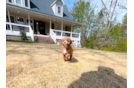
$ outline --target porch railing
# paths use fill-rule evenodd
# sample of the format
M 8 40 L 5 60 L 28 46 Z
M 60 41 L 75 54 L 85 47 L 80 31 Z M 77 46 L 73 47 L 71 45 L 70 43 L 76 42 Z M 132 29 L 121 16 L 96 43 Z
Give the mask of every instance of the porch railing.
M 50 29 L 56 34 L 56 36 L 68 37 L 75 38 L 80 38 L 80 33 L 76 33 L 65 31 L 58 30 L 54 29 Z
M 56 34 L 52 31 L 54 30 L 50 29 L 50 35 L 51 37 L 54 41 L 56 44 Z
M 20 31 L 25 31 L 27 36 L 30 37 L 31 37 L 32 41 L 34 41 L 33 31 L 30 25 L 25 25 L 14 23 L 6 22 L 6 35 L 9 35 L 20 36 Z
M 50 29 L 50 34 L 52 37 L 52 38 L 55 42 L 55 44 L 57 39 L 58 39 L 62 40 L 61 39 L 65 37 L 70 37 L 71 39 L 72 41 L 73 39 L 73 43 L 77 46 L 80 45 L 80 38 L 81 34 L 80 33 L 76 33 L 65 31 L 58 30 L 54 29 Z

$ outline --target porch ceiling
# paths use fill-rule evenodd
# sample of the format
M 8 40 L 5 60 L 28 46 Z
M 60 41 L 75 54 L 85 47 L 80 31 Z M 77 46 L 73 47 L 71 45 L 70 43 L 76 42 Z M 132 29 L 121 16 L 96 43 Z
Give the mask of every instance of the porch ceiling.
M 64 20 L 59 19 L 48 16 L 41 14 L 37 13 L 33 13 L 33 12 L 20 9 L 16 8 L 11 8 L 7 7 L 6 10 L 7 8 L 6 13 L 8 9 L 10 11 L 10 15 L 11 14 L 24 17 L 28 18 L 28 13 L 30 15 L 30 19 L 35 19 L 33 20 L 41 21 L 50 22 L 50 18 L 51 20 L 52 23 L 57 23 L 61 24 L 62 21 L 63 23 L 63 24 L 67 25 L 80 26 L 82 25 L 75 23 Z

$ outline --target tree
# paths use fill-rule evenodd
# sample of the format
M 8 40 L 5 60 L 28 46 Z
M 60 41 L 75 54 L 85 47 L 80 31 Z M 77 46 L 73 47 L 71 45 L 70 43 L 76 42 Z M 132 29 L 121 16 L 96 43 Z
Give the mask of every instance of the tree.
M 74 30 L 81 33 L 81 42 L 82 46 L 84 46 L 88 48 L 98 49 L 112 51 L 117 51 L 126 52 L 127 50 L 127 14 L 124 16 L 123 21 L 122 23 L 118 23 L 116 20 L 117 16 L 117 14 L 115 15 L 116 8 L 118 5 L 116 4 L 119 4 L 118 0 L 113 0 L 109 1 L 110 5 L 109 4 L 108 8 L 107 8 L 105 3 L 101 0 L 102 3 L 104 7 L 99 10 L 99 12 L 95 13 L 93 12 L 95 11 L 94 8 L 96 7 L 91 8 L 89 2 L 85 2 L 85 0 L 80 0 L 74 3 L 73 11 L 72 9 L 71 13 L 73 16 L 74 20 L 79 22 L 83 24 L 82 27 L 78 27 Z M 96 3 L 95 7 L 97 5 Z M 113 18 L 114 16 L 114 20 Z
M 113 11 L 112 10 L 110 21 L 108 25 L 108 30 L 110 26 L 110 23 L 112 19 L 116 6 L 118 0 L 116 0 L 115 3 Z
M 78 30 L 75 31 L 80 32 L 81 32 L 81 40 L 85 40 L 85 38 L 89 35 L 89 31 L 92 27 L 93 29 L 94 24 L 93 26 L 94 18 L 94 11 L 91 7 L 90 9 L 90 3 L 88 2 L 82 1 L 80 0 L 76 2 L 75 1 L 74 6 L 71 12 L 72 15 L 74 20 L 79 22 L 83 24 L 82 27 L 76 29 Z
M 117 5 L 118 0 L 115 1 L 115 4 L 113 8 L 114 8 L 112 12 L 111 11 L 113 0 L 110 1 L 110 5 L 109 10 L 107 8 L 103 1 L 103 0 L 100 1 L 103 3 L 103 4 L 108 13 L 107 20 L 106 19 L 105 29 L 109 29 L 110 25 L 110 23 L 112 19 L 115 9 Z M 110 22 L 109 20 L 110 17 Z
M 113 1 L 114 0 L 111 0 L 110 7 L 108 13 L 107 19 L 105 27 L 107 30 L 107 25 L 109 21 L 110 14 Z

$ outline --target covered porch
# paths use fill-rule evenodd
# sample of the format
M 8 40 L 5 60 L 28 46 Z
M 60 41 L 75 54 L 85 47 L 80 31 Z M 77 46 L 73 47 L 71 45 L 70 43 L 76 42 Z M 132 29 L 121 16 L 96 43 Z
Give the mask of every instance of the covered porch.
M 34 42 L 34 36 L 48 37 L 50 36 L 56 44 L 58 39 L 59 40 L 60 40 L 65 37 L 70 37 L 75 43 L 75 41 L 79 43 L 80 41 L 80 35 L 81 37 L 80 33 L 75 33 L 71 31 L 73 31 L 73 27 L 78 26 L 75 23 L 69 22 L 65 20 L 58 19 L 50 17 L 51 16 L 46 16 L 42 14 L 29 12 L 30 11 L 26 11 L 15 8 L 7 8 L 6 11 L 6 35 L 20 36 L 20 31 L 25 31 L 27 36 L 31 37 Z

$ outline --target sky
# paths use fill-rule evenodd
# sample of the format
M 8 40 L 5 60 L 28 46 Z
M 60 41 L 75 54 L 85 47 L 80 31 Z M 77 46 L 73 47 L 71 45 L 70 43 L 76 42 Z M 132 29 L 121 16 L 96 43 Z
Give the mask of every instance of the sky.
M 114 13 L 113 18 L 113 20 L 116 15 L 117 17 L 117 22 L 120 22 L 121 24 L 122 20 L 122 19 L 127 12 L 127 10 L 119 8 L 117 5 Z M 100 11 L 101 8 L 104 7 L 101 1 L 102 0 L 84 0 L 90 2 L 90 6 L 93 8 L 95 7 L 95 14 L 99 11 Z M 71 11 L 72 8 L 75 1 L 79 1 L 77 0 L 64 0 L 65 3 L 69 11 Z M 127 7 L 127 0 L 118 0 L 118 3 L 116 4 L 122 5 L 126 7 Z M 110 3 L 108 3 L 112 0 L 103 0 L 106 5 L 106 6 L 109 10 Z M 111 12 L 113 9 L 112 7 Z M 112 1 L 115 2 L 115 0 Z

